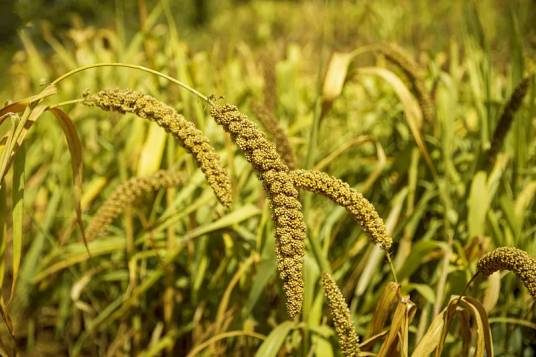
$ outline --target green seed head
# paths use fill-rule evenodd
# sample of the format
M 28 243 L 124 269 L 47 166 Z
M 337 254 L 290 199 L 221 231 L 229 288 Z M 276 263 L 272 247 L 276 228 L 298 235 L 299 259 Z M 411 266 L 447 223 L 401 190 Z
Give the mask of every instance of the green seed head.
M 506 136 L 512 125 L 515 115 L 520 108 L 528 91 L 532 76 L 532 75 L 526 77 L 517 85 L 505 106 L 498 121 L 492 137 L 490 147 L 487 152 L 487 164 L 493 164 L 497 155 L 500 151 L 505 140 Z

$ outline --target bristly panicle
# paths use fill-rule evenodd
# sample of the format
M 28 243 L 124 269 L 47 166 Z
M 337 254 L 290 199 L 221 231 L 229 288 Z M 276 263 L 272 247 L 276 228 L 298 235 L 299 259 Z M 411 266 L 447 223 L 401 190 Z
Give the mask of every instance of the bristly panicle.
M 149 176 L 141 177 L 134 177 L 119 185 L 108 198 L 99 208 L 88 226 L 86 233 L 87 240 L 92 240 L 98 237 L 105 232 L 107 228 L 123 211 L 127 207 L 131 205 L 137 200 L 144 195 L 165 188 L 171 188 L 183 183 L 183 176 L 180 172 L 161 170 Z
M 423 74 L 417 63 L 400 48 L 393 44 L 377 45 L 377 50 L 384 55 L 386 59 L 400 69 L 408 79 L 411 85 L 411 89 L 417 100 L 422 111 L 425 122 L 432 123 L 434 116 L 434 106 L 429 93 L 424 86 Z
M 325 295 L 327 298 L 329 308 L 341 350 L 344 356 L 349 357 L 357 357 L 360 351 L 358 343 L 359 341 L 357 334 L 353 325 L 351 315 L 347 304 L 342 293 L 334 280 L 329 273 L 322 273 L 322 285 Z
M 532 76 L 527 76 L 517 85 L 505 106 L 500 117 L 492 137 L 490 147 L 487 152 L 487 160 L 486 164 L 489 165 L 493 164 L 501 148 L 507 134 L 513 122 L 515 115 L 521 106 L 524 98 L 528 90 L 531 79 Z
M 205 175 L 209 184 L 222 204 L 227 207 L 231 205 L 231 182 L 230 178 L 221 165 L 219 156 L 209 143 L 208 138 L 189 121 L 179 114 L 171 107 L 150 96 L 131 90 L 102 90 L 95 94 L 84 94 L 84 104 L 91 106 L 96 106 L 104 110 L 122 113 L 133 113 L 142 118 L 150 120 L 156 123 L 179 140 L 182 146 L 193 155 L 197 163 Z
M 272 113 L 276 113 L 277 107 L 277 81 L 276 66 L 276 62 L 274 54 L 266 54 L 261 60 L 263 66 L 264 88 L 263 92 L 264 94 L 264 105 L 267 110 Z
M 276 239 L 275 246 L 278 268 L 287 300 L 287 310 L 291 319 L 300 313 L 303 298 L 303 267 L 305 236 L 306 227 L 304 221 L 301 205 L 298 199 L 298 191 L 294 186 L 288 174 L 288 167 L 278 154 L 273 144 L 269 142 L 259 129 L 243 114 L 234 105 L 214 103 L 210 110 L 210 115 L 230 134 L 232 139 L 255 169 L 271 202 L 272 216 L 274 222 Z
M 296 162 L 292 148 L 288 137 L 278 120 L 272 112 L 264 106 L 256 102 L 253 102 L 251 107 L 261 124 L 272 137 L 275 143 L 276 150 L 289 168 L 291 170 L 296 169 Z
M 528 290 L 531 296 L 536 299 L 536 259 L 532 258 L 524 251 L 514 247 L 499 247 L 488 253 L 479 260 L 477 266 L 478 271 L 486 276 L 488 276 L 496 271 L 507 270 L 514 272 Z
M 351 188 L 348 184 L 337 178 L 320 171 L 312 170 L 301 170 L 295 170 L 290 172 L 290 176 L 294 185 L 298 188 L 321 194 L 325 196 L 339 205 L 345 208 L 360 225 L 367 234 L 373 243 L 388 251 L 392 244 L 392 239 L 387 232 L 385 225 L 383 221 L 372 204 L 360 193 Z

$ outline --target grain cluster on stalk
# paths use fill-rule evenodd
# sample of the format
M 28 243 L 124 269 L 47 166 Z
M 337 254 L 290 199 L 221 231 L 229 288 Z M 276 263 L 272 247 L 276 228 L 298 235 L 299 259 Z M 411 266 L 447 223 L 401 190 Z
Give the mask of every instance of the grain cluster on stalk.
M 405 53 L 402 49 L 395 45 L 391 44 L 384 44 L 376 46 L 376 48 L 380 53 L 384 55 L 386 59 L 400 69 L 408 79 L 411 86 L 411 89 L 417 100 L 422 111 L 425 122 L 432 122 L 434 115 L 434 105 L 429 93 L 425 88 L 422 71 L 416 62 Z
M 123 211 L 126 207 L 130 206 L 141 197 L 146 194 L 165 188 L 175 187 L 183 182 L 183 176 L 180 172 L 161 170 L 149 176 L 139 177 L 134 177 L 119 185 L 107 199 L 98 209 L 87 228 L 86 233 L 87 240 L 92 240 L 98 237 L 105 232 L 107 228 Z
M 324 172 L 315 170 L 306 170 L 298 169 L 290 172 L 290 176 L 294 184 L 297 188 L 321 194 L 347 210 L 353 218 L 357 221 L 373 243 L 388 251 L 392 244 L 392 239 L 388 233 L 383 221 L 372 204 L 359 192 L 353 189 L 345 182 Z
M 329 273 L 322 273 L 322 286 L 324 290 L 324 293 L 328 301 L 328 305 L 335 328 L 336 333 L 342 353 L 346 357 L 357 357 L 360 351 L 358 343 L 359 341 L 357 334 L 353 325 L 351 315 L 347 304 L 342 293 L 333 278 Z
M 267 54 L 262 57 L 261 62 L 263 63 L 263 67 L 264 87 L 263 91 L 264 103 L 265 108 L 272 113 L 275 113 L 277 108 L 277 85 L 276 62 L 273 54 Z
M 275 228 L 275 246 L 278 270 L 283 283 L 283 287 L 286 297 L 288 314 L 292 319 L 300 312 L 303 299 L 303 267 L 305 236 L 306 228 L 302 212 L 302 208 L 298 198 L 298 192 L 290 180 L 288 167 L 278 154 L 275 147 L 250 120 L 233 105 L 214 102 L 210 109 L 210 116 L 230 134 L 232 139 L 243 153 L 248 161 L 254 168 L 271 202 L 272 216 Z
M 536 299 L 536 259 L 531 257 L 523 250 L 513 247 L 499 247 L 490 252 L 485 255 L 478 261 L 477 266 L 478 272 L 488 276 L 497 271 L 504 270 L 512 271 L 518 277 L 528 290 L 531 296 Z
M 275 67 L 275 62 L 273 54 L 266 54 L 261 58 L 264 82 L 263 96 L 264 102 L 254 101 L 251 106 L 253 112 L 266 131 L 273 139 L 276 149 L 291 171 L 296 168 L 296 160 L 288 136 L 282 127 L 276 115 L 277 107 L 277 81 Z
M 497 155 L 501 149 L 502 145 L 511 126 L 516 113 L 520 108 L 524 98 L 528 91 L 532 76 L 527 76 L 517 85 L 507 102 L 500 116 L 491 140 L 490 147 L 487 152 L 487 165 L 494 163 Z
M 151 96 L 135 91 L 127 89 L 123 90 L 113 89 L 109 90 L 102 90 L 94 94 L 84 93 L 84 105 L 99 107 L 104 110 L 122 113 L 133 113 L 140 117 L 154 122 L 178 139 L 180 143 L 194 158 L 206 177 L 209 184 L 215 193 L 220 202 L 227 207 L 231 205 L 231 180 L 221 165 L 219 156 L 211 145 L 205 135 L 190 122 L 171 107 Z
M 275 115 L 265 106 L 261 105 L 260 103 L 254 102 L 251 107 L 253 112 L 256 116 L 261 124 L 273 139 L 277 151 L 291 171 L 296 168 L 296 162 L 292 148 L 288 137 Z

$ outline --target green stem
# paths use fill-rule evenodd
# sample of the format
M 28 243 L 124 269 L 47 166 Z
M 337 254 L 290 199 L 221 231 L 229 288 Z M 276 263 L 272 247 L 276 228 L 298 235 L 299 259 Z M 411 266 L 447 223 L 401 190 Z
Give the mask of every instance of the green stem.
M 396 276 L 396 271 L 395 269 L 392 261 L 390 252 L 386 252 L 386 255 L 393 277 L 395 283 L 398 283 L 397 274 Z
M 200 98 L 212 106 L 211 100 L 205 95 L 195 89 L 184 83 L 170 76 L 149 68 L 139 65 L 130 64 L 124 63 L 117 63 L 111 62 L 109 63 L 97 63 L 79 67 L 68 72 L 55 79 L 51 84 L 55 86 L 65 79 L 85 70 L 100 67 L 119 67 L 135 69 L 139 70 L 164 78 L 169 81 L 177 85 Z
M 57 103 L 48 107 L 51 109 L 56 108 L 62 106 L 73 104 L 80 103 L 84 101 L 84 99 L 80 98 L 76 99 L 75 99 L 62 102 Z

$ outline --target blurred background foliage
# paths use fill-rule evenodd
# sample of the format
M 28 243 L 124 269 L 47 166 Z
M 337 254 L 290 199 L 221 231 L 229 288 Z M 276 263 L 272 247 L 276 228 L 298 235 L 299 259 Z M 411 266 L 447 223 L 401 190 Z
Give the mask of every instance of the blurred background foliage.
M 287 132 L 300 167 L 322 169 L 362 192 L 376 207 L 394 238 L 393 261 L 400 285 L 394 291 L 408 329 L 398 335 L 393 353 L 417 346 L 433 320 L 472 277 L 477 259 L 495 246 L 514 245 L 536 256 L 534 197 L 536 193 L 536 89 L 533 76 L 527 93 L 494 166 L 480 165 L 505 104 L 523 77 L 534 71 L 536 52 L 536 2 L 390 0 L 372 1 L 120 0 L 108 1 L 0 0 L 0 95 L 4 103 L 36 94 L 55 78 L 76 67 L 101 62 L 122 62 L 144 65 L 183 80 L 204 93 L 220 95 L 256 120 L 250 104 L 272 94 L 276 97 L 275 113 Z M 367 349 L 377 354 L 393 321 L 392 305 L 376 307 L 394 280 L 382 252 L 373 246 L 344 210 L 321 198 L 302 195 L 309 237 L 305 262 L 305 304 L 299 321 L 287 321 L 273 250 L 273 231 L 267 202 L 253 171 L 228 138 L 206 113 L 205 104 L 167 82 L 130 69 L 102 68 L 84 71 L 62 83 L 49 105 L 80 98 L 83 92 L 109 88 L 132 88 L 153 95 L 176 109 L 208 135 L 233 178 L 234 204 L 228 212 L 219 205 L 189 156 L 158 127 L 129 115 L 103 113 L 74 103 L 63 105 L 82 140 L 84 168 L 82 206 L 86 224 L 113 189 L 132 176 L 149 174 L 159 169 L 178 169 L 189 178 L 183 187 L 154 194 L 126 212 L 103 238 L 90 243 L 93 256 L 88 257 L 75 224 L 70 156 L 57 123 L 46 113 L 30 129 L 2 191 L 5 228 L 2 271 L 4 296 L 8 296 L 14 274 L 11 261 L 21 260 L 14 297 L 8 307 L 16 337 L 12 340 L 2 324 L 0 340 L 5 351 L 15 347 L 24 355 L 191 355 L 331 356 L 340 354 L 319 283 L 320 272 L 330 269 L 346 298 L 359 336 L 372 341 Z M 536 304 L 513 274 L 477 280 L 467 291 L 488 311 L 496 356 L 534 356 Z M 415 99 L 405 73 L 367 45 L 395 43 L 417 64 L 424 87 L 433 100 L 433 121 L 418 121 L 422 111 Z M 485 333 L 474 323 L 477 317 L 464 310 L 444 341 L 446 356 L 475 354 L 475 346 Z M 0 132 L 3 137 L 17 122 L 3 121 Z M 23 176 L 23 197 L 13 188 Z M 18 259 L 13 243 L 20 242 L 22 255 Z M 379 323 L 377 310 L 385 313 L 385 320 Z M 25 203 L 23 216 L 16 202 Z

